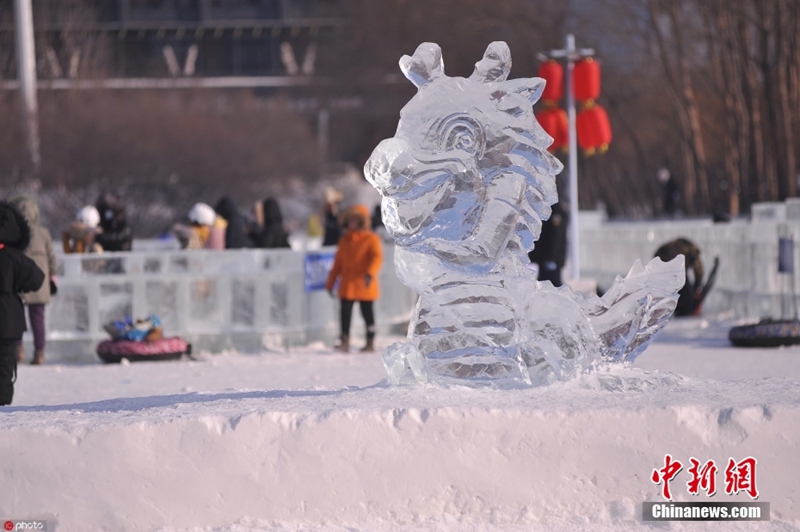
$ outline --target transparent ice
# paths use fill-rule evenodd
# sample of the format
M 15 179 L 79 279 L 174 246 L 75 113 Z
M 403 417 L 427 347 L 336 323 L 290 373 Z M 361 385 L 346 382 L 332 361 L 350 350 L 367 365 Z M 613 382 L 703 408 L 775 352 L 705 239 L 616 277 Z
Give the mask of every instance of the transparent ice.
M 380 142 L 364 168 L 368 180 L 381 194 L 384 225 L 396 241 L 395 261 L 398 278 L 420 295 L 409 326 L 407 342 L 391 345 L 382 356 L 392 384 L 427 382 L 467 384 L 530 385 L 565 379 L 600 361 L 630 361 L 640 354 L 672 315 L 685 276 L 682 256 L 666 264 L 654 258 L 645 268 L 637 261 L 625 279 L 619 278 L 603 297 L 585 297 L 547 282 L 539 283 L 527 267 L 527 256 L 557 200 L 555 177 L 563 167 L 546 149 L 552 141 L 535 119 L 532 106 L 542 93 L 545 81 L 539 78 L 507 80 L 511 64 L 510 50 L 505 42 L 493 42 L 469 79 L 445 76 L 440 46 L 423 42 L 412 56 L 400 59 L 401 71 L 419 90 L 403 109 L 395 137 Z

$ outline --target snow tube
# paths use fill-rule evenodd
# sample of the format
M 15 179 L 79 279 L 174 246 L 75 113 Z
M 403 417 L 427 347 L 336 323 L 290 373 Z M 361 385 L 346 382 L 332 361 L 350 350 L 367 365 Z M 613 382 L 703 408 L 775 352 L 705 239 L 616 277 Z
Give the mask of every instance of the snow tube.
M 118 363 L 124 358 L 130 361 L 151 361 L 179 359 L 184 354 L 191 354 L 191 345 L 179 337 L 173 337 L 150 341 L 108 340 L 101 342 L 97 347 L 97 354 L 105 363 Z
M 756 324 L 733 327 L 729 332 L 729 339 L 734 346 L 743 347 L 774 347 L 800 344 L 800 321 L 796 320 L 763 320 Z

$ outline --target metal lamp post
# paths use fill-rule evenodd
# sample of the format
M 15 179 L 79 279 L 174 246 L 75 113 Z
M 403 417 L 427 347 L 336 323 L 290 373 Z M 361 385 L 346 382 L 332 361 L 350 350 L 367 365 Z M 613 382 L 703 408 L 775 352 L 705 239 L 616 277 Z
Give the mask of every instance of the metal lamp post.
M 15 0 L 15 27 L 18 64 L 18 76 L 25 123 L 26 143 L 29 159 L 35 173 L 38 173 L 41 163 L 38 124 L 37 82 L 34 35 L 31 0 Z
M 576 104 L 573 88 L 574 63 L 582 58 L 594 56 L 595 51 L 590 48 L 576 49 L 574 35 L 568 34 L 566 38 L 566 45 L 564 49 L 557 49 L 541 54 L 540 57 L 546 59 L 566 59 L 567 68 L 566 73 L 567 108 L 568 120 L 568 136 L 569 198 L 570 206 L 568 251 L 570 262 L 569 278 L 576 280 L 580 278 L 579 236 L 578 225 L 578 179 L 577 156 Z

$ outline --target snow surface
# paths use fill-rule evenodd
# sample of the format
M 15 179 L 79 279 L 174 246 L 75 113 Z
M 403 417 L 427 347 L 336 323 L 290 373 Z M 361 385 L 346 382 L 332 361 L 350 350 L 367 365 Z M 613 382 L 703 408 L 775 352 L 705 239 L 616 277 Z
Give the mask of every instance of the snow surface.
M 573 381 L 534 389 L 503 390 L 425 387 L 387 387 L 379 355 L 335 354 L 320 344 L 283 353 L 202 355 L 200 360 L 122 365 L 52 365 L 20 367 L 14 406 L 0 409 L 0 519 L 45 519 L 57 530 L 157 530 L 165 532 L 255 531 L 522 530 L 800 530 L 800 452 L 800 348 L 740 350 L 727 346 L 725 325 L 695 319 L 671 322 L 660 338 L 630 368 L 618 367 L 588 373 Z M 679 523 L 641 524 L 641 502 L 661 500 L 659 489 L 648 478 L 667 453 L 687 464 L 690 456 L 723 464 L 730 458 L 757 457 L 759 501 L 771 503 L 771 523 Z M 676 500 L 720 501 L 749 500 L 746 496 L 692 496 L 687 493 L 685 470 L 671 485 Z

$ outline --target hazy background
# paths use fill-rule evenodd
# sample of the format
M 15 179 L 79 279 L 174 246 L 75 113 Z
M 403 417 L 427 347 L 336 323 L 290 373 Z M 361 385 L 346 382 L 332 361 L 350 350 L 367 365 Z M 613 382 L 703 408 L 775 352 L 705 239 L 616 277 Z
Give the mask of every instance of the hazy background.
M 513 56 L 512 77 L 535 77 L 539 64 L 536 53 L 563 46 L 565 33 L 575 33 L 578 47 L 593 47 L 603 68 L 602 104 L 610 115 L 614 137 L 608 154 L 580 158 L 580 201 L 582 209 L 604 204 L 612 217 L 644 218 L 661 215 L 662 191 L 655 177 L 658 168 L 667 166 L 681 185 L 684 215 L 746 214 L 752 202 L 781 200 L 797 193 L 800 134 L 800 1 L 784 0 L 33 0 L 39 79 L 171 78 L 163 47 L 170 45 L 182 67 L 191 45 L 197 45 L 196 77 L 293 75 L 282 48 L 288 45 L 309 85 L 282 88 L 134 90 L 39 90 L 42 166 L 38 174 L 27 164 L 17 90 L 0 89 L 0 193 L 22 189 L 38 194 L 47 223 L 56 230 L 102 191 L 114 191 L 128 202 L 137 236 L 152 236 L 167 227 L 196 201 L 214 202 L 224 193 L 245 207 L 269 194 L 285 198 L 307 195 L 312 210 L 321 203 L 318 183 L 361 167 L 376 144 L 393 133 L 401 108 L 416 90 L 399 72 L 398 59 L 426 40 L 441 44 L 448 75 L 468 76 L 490 41 L 507 40 Z M 13 2 L 0 2 L 0 82 L 16 79 Z M 301 69 L 312 47 L 312 68 Z

